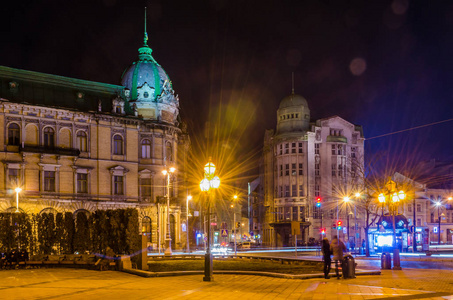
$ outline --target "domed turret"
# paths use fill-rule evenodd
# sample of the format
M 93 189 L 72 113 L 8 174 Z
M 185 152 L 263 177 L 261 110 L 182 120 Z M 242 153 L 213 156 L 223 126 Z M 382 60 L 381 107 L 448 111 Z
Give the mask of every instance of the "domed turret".
M 308 106 L 307 100 L 303 97 L 299 95 L 293 93 L 281 100 L 279 108 L 277 112 L 277 134 L 281 134 L 285 133 L 306 131 L 309 129 L 310 113 Z
M 179 113 L 179 100 L 177 95 L 175 95 L 170 79 L 164 70 L 155 60 L 152 56 L 152 50 L 147 43 L 148 39 L 146 31 L 146 17 L 145 19 L 145 34 L 143 47 L 139 48 L 139 59 L 124 71 L 121 79 L 121 83 L 126 89 L 126 97 L 131 108 L 139 115 L 146 119 L 162 121 L 168 123 L 175 124 L 177 118 Z

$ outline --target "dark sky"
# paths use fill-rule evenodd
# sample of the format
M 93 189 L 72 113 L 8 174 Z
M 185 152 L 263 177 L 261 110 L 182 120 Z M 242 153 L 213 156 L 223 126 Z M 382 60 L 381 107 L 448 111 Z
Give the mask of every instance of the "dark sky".
M 275 128 L 277 108 L 281 99 L 291 93 L 291 72 L 295 74 L 295 92 L 308 99 L 312 120 L 337 115 L 353 123 L 362 125 L 367 138 L 416 126 L 453 118 L 453 57 L 453 3 L 449 1 L 378 0 L 374 1 L 250 1 L 204 0 L 190 1 L 66 1 L 38 0 L 34 1 L 10 1 L 2 6 L 2 46 L 0 50 L 0 65 L 101 82 L 118 84 L 122 73 L 138 56 L 137 50 L 142 45 L 144 6 L 148 7 L 148 36 L 154 57 L 168 73 L 180 98 L 182 118 L 189 124 L 195 141 L 208 112 L 212 120 L 230 131 L 230 141 L 237 141 L 244 151 L 252 151 L 262 145 L 264 130 Z M 400 158 L 414 160 L 433 158 L 451 160 L 453 121 L 412 131 L 366 141 L 368 158 L 381 153 L 391 163 Z

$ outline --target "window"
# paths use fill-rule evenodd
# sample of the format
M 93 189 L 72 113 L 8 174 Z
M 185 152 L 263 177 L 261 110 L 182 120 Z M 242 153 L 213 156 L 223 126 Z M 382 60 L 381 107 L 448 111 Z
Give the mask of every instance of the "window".
M 150 140 L 146 139 L 142 141 L 141 150 L 141 157 L 144 158 L 151 158 L 151 144 Z
M 410 204 L 408 204 L 408 212 L 412 212 L 412 205 Z
M 337 168 L 336 164 L 332 164 L 332 176 L 335 177 L 336 177 L 336 168 Z
M 283 186 L 279 186 L 279 197 L 283 197 Z
M 292 197 L 297 197 L 297 185 L 292 185 Z
M 337 145 L 333 144 L 331 146 L 331 153 L 332 155 L 336 155 L 336 146 Z
M 305 208 L 304 206 L 300 206 L 299 209 L 299 216 L 301 221 L 305 221 Z
M 285 167 L 285 176 L 289 176 L 289 164 L 286 164 Z
M 118 155 L 123 155 L 123 140 L 122 136 L 118 135 L 115 135 L 113 139 L 113 154 Z
M 283 176 L 283 165 L 280 165 L 280 176 Z
M 320 165 L 319 163 L 315 163 L 315 176 L 320 176 Z
M 284 215 L 285 220 L 290 220 L 291 216 L 291 207 L 287 206 L 285 207 L 284 208 L 284 214 L 285 216 Z
M 294 207 L 292 208 L 293 212 L 292 219 L 294 221 L 298 221 L 298 207 Z
M 338 166 L 338 174 L 341 178 L 343 175 L 343 167 L 340 163 Z
M 44 191 L 49 192 L 55 192 L 55 171 L 44 171 Z
M 141 197 L 147 198 L 151 198 L 152 184 L 152 179 L 150 178 L 141 178 L 140 181 L 140 193 Z
M 50 127 L 46 127 L 44 130 L 44 146 L 47 147 L 54 147 L 55 144 L 54 137 L 55 136 L 53 128 Z
M 315 145 L 315 154 L 319 154 L 320 152 L 319 148 L 320 150 L 320 144 L 318 143 L 316 144 Z
M 314 206 L 313 209 L 313 218 L 316 219 L 321 219 L 322 217 L 322 212 L 321 207 L 318 207 Z
M 291 172 L 293 176 L 296 176 L 297 174 L 296 163 L 293 163 L 292 166 L 292 171 Z
M 173 161 L 173 157 L 172 144 L 170 142 L 166 142 L 166 160 L 169 161 Z
M 286 143 L 285 146 L 285 154 L 288 154 L 289 152 L 289 143 Z
M 296 143 L 292 143 L 292 146 L 291 153 L 296 153 Z
M 422 211 L 421 206 L 421 204 L 417 204 L 417 212 L 421 212 Z
M 77 193 L 88 193 L 88 175 L 85 173 L 77 173 Z
M 303 175 L 303 163 L 299 163 L 299 175 Z
M 78 131 L 77 134 L 77 141 L 78 149 L 82 152 L 86 152 L 87 150 L 87 134 L 83 131 Z
M 357 148 L 355 147 L 351 147 L 351 158 L 356 158 L 356 156 Z
M 304 196 L 304 192 L 303 185 L 299 185 L 299 197 L 303 197 Z
M 289 185 L 286 185 L 285 188 L 285 197 L 289 197 L 290 196 L 290 192 L 289 187 L 290 189 Z
M 8 127 L 8 144 L 11 145 L 17 146 L 20 145 L 20 129 L 19 125 L 15 123 L 11 123 Z
M 303 143 L 298 143 L 298 153 L 303 153 Z
M 8 183 L 10 188 L 14 189 L 20 185 L 19 176 L 19 169 L 8 169 Z
M 279 155 L 282 155 L 283 151 L 283 146 L 281 143 L 279 146 Z
M 122 195 L 124 194 L 123 177 L 124 176 L 113 176 L 113 180 L 114 188 L 113 193 L 114 191 L 114 195 Z

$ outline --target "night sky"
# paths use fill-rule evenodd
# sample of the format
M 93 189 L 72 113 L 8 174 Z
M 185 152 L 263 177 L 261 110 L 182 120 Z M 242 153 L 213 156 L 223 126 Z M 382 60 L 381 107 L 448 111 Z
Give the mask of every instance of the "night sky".
M 0 65 L 106 83 L 119 84 L 122 72 L 138 57 L 138 48 L 143 44 L 144 6 L 148 7 L 148 35 L 154 58 L 166 70 L 180 99 L 182 119 L 187 122 L 195 143 L 202 139 L 201 128 L 208 119 L 227 129 L 230 143 L 237 142 L 238 152 L 255 153 L 262 145 L 264 130 L 275 128 L 278 103 L 291 92 L 291 73 L 294 72 L 295 92 L 308 99 L 312 120 L 337 115 L 353 123 L 362 125 L 367 138 L 453 118 L 453 57 L 453 3 L 449 1 L 327 1 L 217 1 L 48 1 L 10 1 L 2 6 L 2 46 L 0 50 Z M 381 165 L 435 158 L 442 160 L 453 160 L 451 132 L 453 125 L 452 121 L 411 131 L 366 141 L 367 159 L 378 158 Z

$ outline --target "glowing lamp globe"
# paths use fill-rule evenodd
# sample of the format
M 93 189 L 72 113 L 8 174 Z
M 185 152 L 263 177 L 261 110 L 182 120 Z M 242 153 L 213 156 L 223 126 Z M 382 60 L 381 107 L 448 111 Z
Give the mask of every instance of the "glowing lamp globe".
M 384 194 L 380 193 L 382 194 L 379 194 L 378 199 L 380 203 L 384 203 L 385 202 L 385 198 Z
M 392 194 L 392 198 L 393 202 L 399 202 L 400 199 L 397 193 L 396 192 Z
M 405 195 L 404 191 L 400 190 L 398 193 L 398 195 L 399 199 L 404 200 L 406 197 L 406 193 Z
M 211 162 L 210 162 L 206 164 L 204 168 L 205 174 L 206 177 L 211 178 L 214 174 L 216 169 L 214 164 Z
M 211 181 L 211 187 L 216 189 L 219 188 L 220 184 L 220 178 L 217 176 L 215 176 Z
M 208 181 L 205 177 L 200 183 L 200 187 L 201 191 L 204 191 L 205 192 L 209 190 L 210 189 L 210 185 L 209 180 Z

